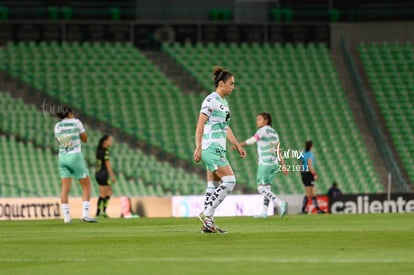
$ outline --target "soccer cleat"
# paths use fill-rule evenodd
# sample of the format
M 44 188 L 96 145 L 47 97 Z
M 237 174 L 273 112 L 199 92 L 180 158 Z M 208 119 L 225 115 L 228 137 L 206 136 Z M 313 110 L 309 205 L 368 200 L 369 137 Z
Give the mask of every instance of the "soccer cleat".
M 109 218 L 108 214 L 105 212 L 104 212 L 100 215 L 104 218 Z
M 284 200 L 281 204 L 280 211 L 280 216 L 282 219 L 285 215 L 287 211 L 288 205 L 289 204 L 285 201 Z
M 65 224 L 72 223 L 72 219 L 70 218 L 68 219 L 64 219 L 64 222 Z
M 91 223 L 97 223 L 97 221 L 93 218 L 87 217 L 83 217 L 80 219 L 84 222 Z
M 216 226 L 216 233 L 223 234 L 225 234 L 229 232 L 223 229 L 219 228 Z
M 213 232 L 216 232 L 216 229 L 214 219 L 211 217 L 206 216 L 204 213 L 201 213 L 199 216 L 199 218 L 202 223 L 204 227 Z
M 211 219 L 213 223 L 215 228 L 215 232 L 221 234 L 227 233 L 229 232 L 225 230 L 218 227 L 215 222 L 214 217 L 211 217 Z
M 207 228 L 208 227 L 202 226 L 201 231 L 201 233 L 216 233 L 212 231 Z
M 267 218 L 267 214 L 261 214 L 259 215 L 255 215 L 254 218 L 259 218 L 266 219 Z
M 326 212 L 322 210 L 318 210 L 317 213 L 320 214 L 326 214 Z
M 229 232 L 223 229 L 219 228 L 216 225 L 216 231 L 212 231 L 207 228 L 204 226 L 202 226 L 201 231 L 201 233 L 212 233 L 225 234 Z

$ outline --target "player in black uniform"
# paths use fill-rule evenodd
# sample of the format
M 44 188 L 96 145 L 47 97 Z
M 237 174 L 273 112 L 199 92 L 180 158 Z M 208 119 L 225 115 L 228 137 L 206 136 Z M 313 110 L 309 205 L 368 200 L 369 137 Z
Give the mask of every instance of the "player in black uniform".
M 109 149 L 112 145 L 112 137 L 109 135 L 103 135 L 99 141 L 96 153 L 96 159 L 97 157 L 96 165 L 96 169 L 95 178 L 99 185 L 99 198 L 97 204 L 97 211 L 96 216 L 108 217 L 106 211 L 108 204 L 110 198 L 112 194 L 112 186 L 116 181 L 115 177 L 109 158 Z

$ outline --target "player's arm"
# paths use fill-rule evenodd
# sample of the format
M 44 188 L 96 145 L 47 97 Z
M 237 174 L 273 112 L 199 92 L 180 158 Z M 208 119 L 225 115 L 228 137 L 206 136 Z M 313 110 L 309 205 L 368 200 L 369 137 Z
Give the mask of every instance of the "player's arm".
M 238 141 L 233 132 L 231 128 L 229 127 L 228 127 L 226 132 L 226 136 L 229 141 L 230 141 L 232 145 L 239 153 L 241 158 L 245 158 L 246 157 L 246 153 L 245 151 Z
M 256 143 L 258 139 L 257 135 L 255 135 L 247 139 L 241 143 L 240 144 L 241 147 L 248 146 L 246 145 L 251 145 Z
M 61 132 L 59 127 L 57 123 L 55 126 L 54 132 L 55 134 L 55 139 L 60 146 L 60 136 Z
M 313 166 L 312 159 L 310 158 L 309 157 L 307 162 L 309 171 L 313 176 L 315 181 L 316 179 L 317 181 L 317 175 L 315 170 Z
M 204 133 L 204 126 L 208 119 L 208 116 L 205 114 L 200 112 L 196 126 L 195 139 L 195 143 L 196 147 L 194 153 L 193 158 L 195 162 L 199 162 L 201 159 L 202 142 L 202 138 Z
M 111 164 L 109 159 L 108 159 L 106 160 L 105 161 L 105 165 L 109 174 L 110 178 L 112 182 L 113 183 L 117 182 L 116 181 L 114 172 L 113 172 Z
M 79 133 L 79 135 L 82 142 L 86 143 L 88 139 L 88 135 L 87 135 L 83 125 L 81 121 L 77 120 L 78 127 L 80 135 Z
M 86 143 L 88 139 L 88 136 L 86 132 L 82 132 L 84 133 L 80 133 L 80 138 L 82 142 Z

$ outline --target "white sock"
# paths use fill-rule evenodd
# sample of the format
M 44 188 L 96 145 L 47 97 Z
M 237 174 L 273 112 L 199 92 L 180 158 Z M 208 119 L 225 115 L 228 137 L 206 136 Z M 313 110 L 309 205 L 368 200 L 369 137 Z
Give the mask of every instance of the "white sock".
M 259 191 L 264 197 L 269 199 L 273 201 L 276 206 L 280 207 L 283 201 L 278 198 L 278 196 L 271 191 L 271 187 L 269 186 L 259 186 L 258 189 Z
M 216 208 L 218 207 L 225 198 L 229 192 L 231 192 L 236 184 L 236 180 L 234 176 L 230 176 L 226 176 L 222 177 L 222 184 L 219 185 L 212 196 L 211 195 L 211 200 L 203 213 L 207 216 L 213 216 Z
M 263 207 L 262 214 L 263 215 L 267 215 L 268 209 L 268 208 L 270 201 L 268 198 L 264 197 Z
M 218 185 L 219 182 L 217 181 L 208 181 L 207 183 L 207 187 L 205 191 L 205 197 L 204 206 L 204 210 L 206 210 L 207 206 L 208 206 L 212 196 L 216 188 L 216 184 Z
M 83 201 L 82 208 L 82 217 L 89 217 L 89 213 L 90 203 L 89 201 Z
M 64 203 L 61 204 L 62 212 L 64 217 L 64 221 L 67 222 L 69 222 L 71 218 L 70 217 L 70 208 L 69 204 L 62 204 Z

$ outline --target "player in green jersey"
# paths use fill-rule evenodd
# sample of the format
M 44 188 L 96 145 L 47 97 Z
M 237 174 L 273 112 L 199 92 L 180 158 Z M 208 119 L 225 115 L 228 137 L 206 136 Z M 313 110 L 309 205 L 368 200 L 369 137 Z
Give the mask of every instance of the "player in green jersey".
M 231 117 L 229 107 L 225 97 L 229 95 L 234 91 L 235 83 L 234 74 L 219 67 L 213 69 L 215 91 L 208 95 L 203 102 L 201 108 L 196 127 L 196 132 L 195 136 L 196 146 L 193 157 L 195 162 L 203 161 L 206 167 L 207 173 L 207 186 L 204 206 L 204 210 L 199 216 L 203 226 L 202 232 L 224 233 L 225 231 L 216 227 L 213 216 L 215 210 L 221 203 L 236 184 L 236 179 L 232 169 L 226 158 L 226 139 L 228 139 L 237 150 L 242 158 L 246 157 L 246 152 L 240 145 L 232 130 L 229 125 Z
M 254 135 L 239 145 L 243 146 L 250 145 L 257 143 L 258 161 L 257 180 L 258 192 L 264 196 L 262 213 L 259 217 L 266 218 L 267 216 L 268 206 L 271 199 L 275 206 L 279 207 L 279 214 L 282 218 L 286 213 L 288 205 L 286 201 L 282 201 L 278 196 L 271 191 L 271 185 L 274 181 L 277 171 L 282 171 L 287 176 L 287 170 L 284 164 L 284 161 L 282 157 L 278 155 L 279 136 L 274 128 L 272 128 L 272 119 L 271 114 L 263 112 L 258 114 L 256 118 L 256 125 L 258 129 Z
M 69 195 L 72 179 L 74 177 L 79 180 L 82 190 L 82 198 L 83 202 L 82 207 L 82 215 L 81 219 L 85 222 L 97 222 L 89 216 L 90 201 L 91 185 L 88 170 L 81 149 L 81 142 L 87 142 L 88 137 L 81 121 L 75 118 L 70 107 L 66 105 L 59 106 L 56 115 L 63 120 L 55 124 L 55 130 L 54 128 L 55 137 L 59 144 L 59 157 L 58 166 L 62 184 L 61 197 L 61 205 L 65 223 L 70 223 L 71 221 L 69 202 Z

